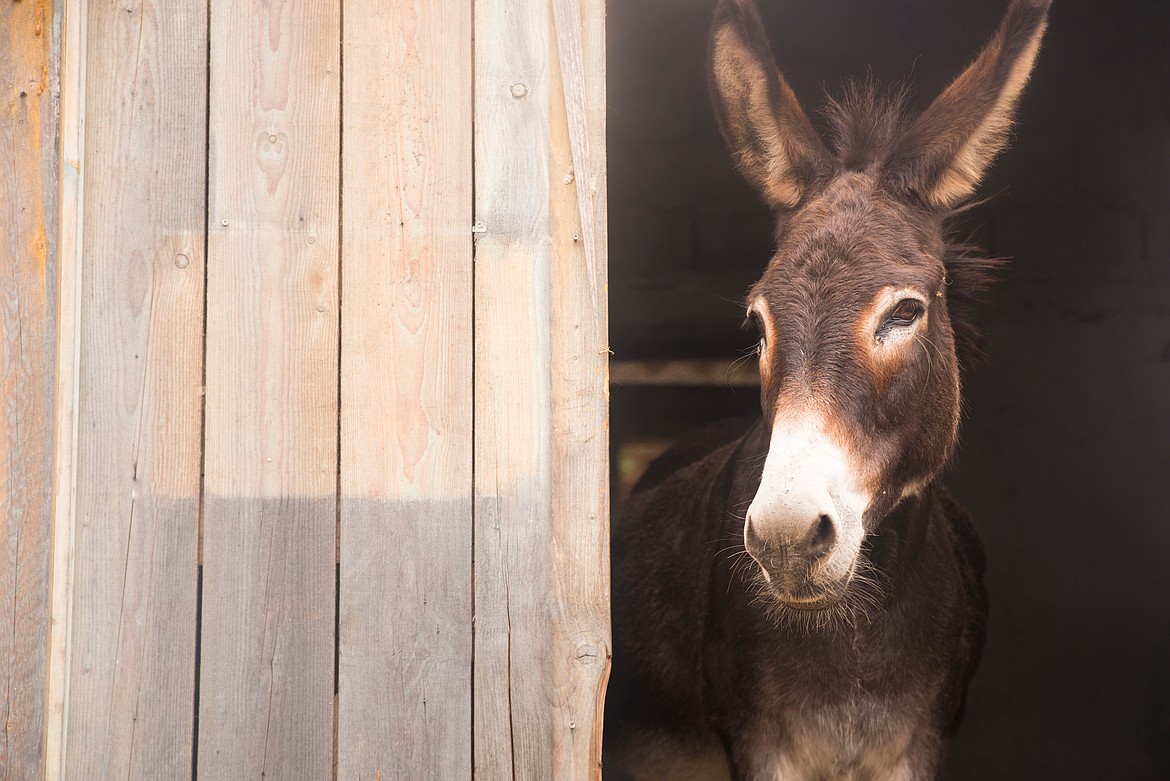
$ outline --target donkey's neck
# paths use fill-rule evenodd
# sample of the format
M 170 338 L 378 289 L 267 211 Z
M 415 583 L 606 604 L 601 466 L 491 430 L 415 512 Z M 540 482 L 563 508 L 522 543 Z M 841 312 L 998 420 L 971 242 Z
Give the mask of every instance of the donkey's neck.
M 912 574 L 928 560 L 932 534 L 938 530 L 932 529 L 931 521 L 937 506 L 937 494 L 940 489 L 937 477 L 916 494 L 905 498 L 884 517 L 877 522 L 867 536 L 865 548 L 870 564 L 887 578 L 891 587 L 896 587 L 899 576 L 903 578 Z

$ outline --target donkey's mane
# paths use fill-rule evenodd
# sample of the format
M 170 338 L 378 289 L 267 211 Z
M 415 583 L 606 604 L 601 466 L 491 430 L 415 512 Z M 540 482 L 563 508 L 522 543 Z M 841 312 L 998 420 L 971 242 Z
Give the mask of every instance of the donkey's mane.
M 980 247 L 948 238 L 943 259 L 947 277 L 947 302 L 954 335 L 957 356 L 961 369 L 984 361 L 983 338 L 977 323 L 978 314 L 986 299 L 986 295 L 996 280 L 996 273 L 1006 264 L 1006 259 L 990 257 Z
M 840 98 L 828 94 L 821 112 L 828 123 L 828 135 L 839 164 L 845 169 L 860 170 L 875 164 L 884 164 L 894 153 L 912 119 L 906 107 L 910 91 L 907 85 L 903 84 L 887 89 L 871 78 L 864 81 L 847 81 Z
M 872 79 L 847 82 L 841 97 L 828 96 L 821 112 L 828 124 L 828 135 L 839 166 L 845 170 L 860 170 L 885 164 L 895 153 L 915 115 L 908 107 L 909 87 L 905 82 L 887 89 Z M 956 221 L 960 215 L 987 200 L 979 199 L 963 203 L 949 210 L 944 217 L 944 263 L 947 275 L 947 300 L 960 366 L 965 367 L 984 360 L 983 341 L 977 323 L 977 314 L 1006 259 L 989 257 L 979 246 L 957 238 Z

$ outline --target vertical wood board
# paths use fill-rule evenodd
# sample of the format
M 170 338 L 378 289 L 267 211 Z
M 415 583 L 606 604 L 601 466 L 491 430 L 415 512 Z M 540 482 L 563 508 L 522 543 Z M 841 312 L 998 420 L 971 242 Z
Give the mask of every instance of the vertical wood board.
M 0 779 L 38 778 L 42 768 L 50 593 L 50 546 L 54 403 L 53 375 L 57 309 L 56 292 L 57 109 L 60 44 L 60 3 L 43 2 L 0 5 L 0 614 L 6 618 L 0 622 Z
M 338 777 L 346 779 L 408 778 L 469 779 L 471 775 L 471 613 L 472 211 L 471 0 L 387 4 L 368 0 L 347 0 L 344 13 L 343 202 L 341 436 L 340 630 Z
M 202 778 L 328 778 L 332 765 L 337 452 L 339 116 L 340 8 L 327 0 L 257 3 L 211 0 L 208 243 L 204 516 L 198 769 Z
M 51 590 L 43 777 L 47 781 L 59 781 L 64 775 L 70 646 L 74 534 L 76 530 L 76 477 L 81 323 L 80 319 L 83 215 L 84 181 L 82 161 L 84 145 L 84 111 L 87 13 L 83 12 L 83 0 L 61 0 L 60 114 L 58 243 L 59 283 L 55 386 L 54 474 L 53 479 Z
M 561 738 L 554 746 L 559 778 L 600 779 L 604 697 L 610 663 L 609 520 L 609 367 L 607 275 L 605 17 L 604 0 L 552 0 L 556 44 L 553 69 L 550 193 L 553 243 L 551 366 L 553 435 L 551 471 L 554 549 L 552 558 L 558 611 L 554 626 L 551 660 L 556 701 L 563 716 Z
M 599 778 L 601 715 L 608 664 L 607 358 L 605 314 L 604 79 L 603 8 L 596 2 L 553 3 L 542 0 L 478 0 L 476 7 L 476 218 L 485 228 L 476 245 L 475 773 L 493 778 Z
M 79 375 L 74 558 L 65 775 L 70 778 L 157 778 L 189 773 L 193 726 L 197 532 L 199 487 L 204 230 L 206 11 L 202 0 L 191 0 L 161 9 L 148 2 L 88 5 L 86 168 L 89 191 L 84 204 Z
M 477 0 L 475 18 L 475 135 L 476 219 L 485 230 L 476 237 L 475 324 L 475 732 L 475 776 L 482 778 L 555 778 L 551 750 L 556 737 L 555 712 L 545 695 L 552 687 L 551 666 L 547 663 L 552 615 L 549 561 L 552 555 L 550 461 L 550 247 L 548 114 L 551 20 L 547 0 Z

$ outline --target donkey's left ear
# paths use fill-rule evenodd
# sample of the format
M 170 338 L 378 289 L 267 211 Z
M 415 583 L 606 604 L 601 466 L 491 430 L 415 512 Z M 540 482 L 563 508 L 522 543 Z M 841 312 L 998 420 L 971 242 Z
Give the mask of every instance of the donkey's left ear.
M 933 207 L 951 208 L 971 195 L 994 158 L 1006 145 L 1017 101 L 1031 73 L 1047 23 L 1047 15 L 1051 0 L 1013 0 L 996 34 L 978 57 L 934 102 L 910 127 L 888 165 L 890 172 Z

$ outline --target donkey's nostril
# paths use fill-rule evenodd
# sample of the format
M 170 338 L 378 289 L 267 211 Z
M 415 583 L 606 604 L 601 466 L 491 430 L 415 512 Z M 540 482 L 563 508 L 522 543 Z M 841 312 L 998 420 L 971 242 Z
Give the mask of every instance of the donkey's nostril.
M 760 555 L 763 551 L 763 543 L 749 517 L 745 525 L 745 546 L 750 555 Z
M 814 556 L 823 556 L 831 550 L 837 538 L 836 525 L 828 514 L 821 514 L 813 526 L 808 538 L 808 549 L 810 554 Z

